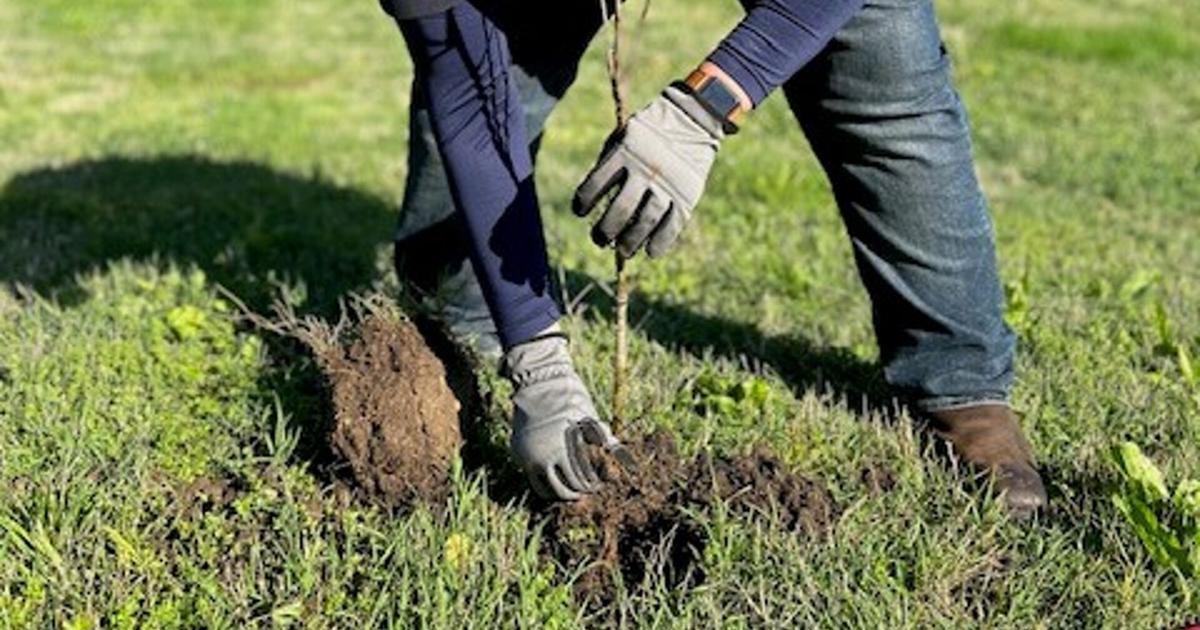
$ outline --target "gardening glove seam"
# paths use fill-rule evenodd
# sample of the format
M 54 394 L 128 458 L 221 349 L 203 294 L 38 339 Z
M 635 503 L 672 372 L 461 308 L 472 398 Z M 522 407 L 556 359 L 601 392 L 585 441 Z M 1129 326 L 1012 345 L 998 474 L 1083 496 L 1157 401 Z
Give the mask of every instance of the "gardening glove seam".
M 665 194 L 668 207 L 675 207 L 679 205 L 678 200 L 687 196 L 671 182 L 663 179 L 655 166 L 642 157 L 636 150 L 634 146 L 630 146 L 626 150 L 627 155 L 643 167 L 642 175 L 646 177 L 646 190 L 652 194 Z M 666 139 L 664 135 L 660 133 L 652 127 L 647 126 L 648 131 Z M 703 186 L 705 178 L 697 177 L 699 186 Z
M 525 387 L 554 379 L 554 378 L 575 376 L 573 366 L 569 363 L 561 363 L 559 364 L 549 365 L 516 373 L 510 374 L 510 379 L 516 387 Z
M 698 202 L 703 192 L 712 162 L 709 162 L 703 172 L 688 163 L 685 167 L 686 174 L 691 176 L 689 183 L 695 191 L 694 195 L 685 192 L 671 180 L 663 177 L 661 169 L 645 157 L 645 153 L 654 153 L 657 147 L 643 141 L 639 134 L 627 134 L 617 150 L 622 149 L 644 169 L 641 174 L 646 177 L 648 186 L 655 184 L 663 188 L 670 196 L 670 202 L 682 201 L 687 206 L 689 214 Z M 655 136 L 670 147 L 701 145 L 711 149 L 714 156 L 719 150 L 719 142 L 722 137 L 717 136 L 696 121 L 693 115 L 681 106 L 681 111 L 701 130 L 710 136 L 711 142 L 697 142 L 691 134 L 677 133 L 673 134 L 659 126 L 643 121 L 636 116 L 629 121 L 628 126 L 644 128 L 646 132 Z M 679 106 L 674 100 L 668 99 L 674 106 Z M 679 160 L 681 164 L 686 164 L 686 160 Z

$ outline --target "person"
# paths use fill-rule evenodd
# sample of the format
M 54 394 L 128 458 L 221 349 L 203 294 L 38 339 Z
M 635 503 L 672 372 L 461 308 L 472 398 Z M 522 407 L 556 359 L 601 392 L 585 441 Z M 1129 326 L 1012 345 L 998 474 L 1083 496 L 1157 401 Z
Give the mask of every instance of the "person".
M 869 295 L 885 380 L 966 463 L 989 474 L 1012 514 L 1024 518 L 1045 505 L 1047 498 L 1030 446 L 1008 401 L 1014 378 L 1015 336 L 1004 321 L 992 225 L 974 168 L 966 111 L 954 87 L 932 0 L 743 0 L 746 16 L 685 79 L 672 84 L 610 137 L 574 196 L 573 209 L 583 217 L 598 208 L 592 239 L 629 257 L 643 251 L 653 258 L 670 251 L 695 211 L 720 147 L 771 92 L 781 89 L 829 180 L 852 245 L 856 265 Z M 506 372 L 514 382 L 513 452 L 539 494 L 573 500 L 597 487 L 583 452 L 587 442 L 620 449 L 573 368 L 558 322 L 531 171 L 546 117 L 574 79 L 580 56 L 602 21 L 599 4 L 589 1 L 383 0 L 402 31 L 414 63 L 409 172 L 396 247 L 398 270 L 433 296 L 452 330 L 475 340 L 482 352 L 499 349 Z

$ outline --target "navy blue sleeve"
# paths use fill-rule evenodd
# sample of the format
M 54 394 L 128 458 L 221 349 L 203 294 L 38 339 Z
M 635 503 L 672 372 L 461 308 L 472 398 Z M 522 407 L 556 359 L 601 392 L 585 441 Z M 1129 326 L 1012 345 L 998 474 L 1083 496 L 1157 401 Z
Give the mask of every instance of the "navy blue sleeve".
M 380 0 L 383 9 L 397 20 L 406 20 L 429 16 L 444 12 L 459 4 L 460 0 Z
M 748 15 L 719 45 L 708 59 L 730 75 L 744 90 L 756 106 L 772 91 L 780 86 L 821 51 L 838 31 L 864 6 L 864 0 L 755 0 L 748 3 Z
M 511 72 L 508 45 L 504 34 L 471 4 L 464 2 L 444 13 L 399 22 L 414 62 L 416 87 L 428 102 L 434 134 L 445 166 L 453 200 L 467 232 L 470 258 L 505 349 L 529 339 L 559 319 L 560 311 L 551 291 L 549 264 L 520 96 Z

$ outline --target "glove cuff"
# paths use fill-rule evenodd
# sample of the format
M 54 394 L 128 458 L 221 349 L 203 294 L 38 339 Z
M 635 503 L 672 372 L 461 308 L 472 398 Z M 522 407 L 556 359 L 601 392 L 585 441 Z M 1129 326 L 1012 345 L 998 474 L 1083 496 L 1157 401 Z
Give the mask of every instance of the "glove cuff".
M 574 374 L 574 368 L 567 350 L 568 336 L 555 326 L 527 341 L 513 347 L 507 351 L 502 366 L 502 372 L 515 386 L 519 388 L 557 378 Z
M 690 87 L 682 82 L 675 82 L 663 91 L 662 96 L 676 106 L 714 138 L 719 141 L 724 139 L 726 135 L 737 132 L 737 127 L 732 123 L 716 114 L 693 94 Z
M 534 369 L 517 372 L 511 372 L 508 376 L 515 387 L 520 388 L 564 377 L 573 376 L 575 372 L 570 361 L 558 364 L 542 366 Z

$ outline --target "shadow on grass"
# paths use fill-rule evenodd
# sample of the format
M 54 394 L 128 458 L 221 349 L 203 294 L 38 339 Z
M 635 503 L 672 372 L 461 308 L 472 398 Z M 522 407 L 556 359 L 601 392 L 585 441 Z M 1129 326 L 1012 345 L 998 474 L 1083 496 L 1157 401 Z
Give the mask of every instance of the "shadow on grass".
M 799 335 L 767 335 L 752 324 L 696 312 L 684 306 L 649 296 L 636 290 L 630 296 L 629 319 L 641 333 L 670 349 L 698 357 L 708 354 L 736 361 L 748 361 L 769 366 L 798 394 L 807 391 L 828 392 L 845 399 L 851 410 L 879 413 L 885 420 L 894 421 L 897 415 L 897 401 L 883 380 L 880 365 L 862 360 L 847 349 L 818 345 Z M 602 291 L 590 291 L 585 299 L 591 311 L 607 321 L 612 319 L 612 301 Z M 564 274 L 567 295 L 577 295 L 590 285 L 602 282 L 583 273 L 569 271 Z
M 115 156 L 29 171 L 11 178 L 0 192 L 0 281 L 20 282 L 69 302 L 75 274 L 101 268 L 119 258 L 150 259 L 197 265 L 212 280 L 229 288 L 257 310 L 267 307 L 279 281 L 303 285 L 307 290 L 306 310 L 328 316 L 336 312 L 338 296 L 368 286 L 375 276 L 375 249 L 389 239 L 394 213 L 392 207 L 378 197 L 328 182 L 319 175 L 303 176 L 285 173 L 248 161 L 223 162 L 193 154 L 142 158 Z

